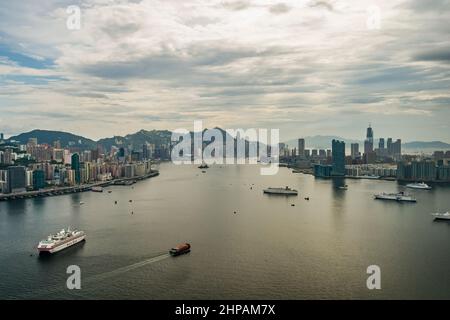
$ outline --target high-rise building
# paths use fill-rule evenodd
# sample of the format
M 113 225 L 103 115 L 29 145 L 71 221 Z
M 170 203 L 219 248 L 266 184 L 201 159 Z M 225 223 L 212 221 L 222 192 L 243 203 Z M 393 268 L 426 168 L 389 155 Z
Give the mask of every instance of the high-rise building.
M 388 138 L 387 141 L 387 152 L 389 156 L 392 156 L 392 138 Z
M 332 145 L 332 175 L 335 176 L 344 176 L 345 174 L 345 143 L 344 141 L 334 140 L 333 138 Z
M 352 143 L 351 146 L 351 155 L 352 159 L 355 159 L 359 157 L 360 156 L 359 147 L 359 143 Z
M 33 186 L 34 190 L 36 190 L 43 189 L 45 186 L 45 172 L 42 170 L 35 170 L 34 169 L 32 178 L 33 180 Z
M 399 161 L 401 158 L 401 139 L 397 139 L 396 142 L 392 143 L 392 156 L 395 160 Z
M 298 154 L 300 157 L 304 157 L 305 155 L 305 140 L 303 138 L 299 138 L 301 139 L 298 139 Z
M 364 143 L 364 153 L 367 154 L 373 151 L 373 128 L 372 130 L 370 123 L 368 129 L 367 127 L 366 139 Z
M 81 182 L 80 161 L 80 157 L 78 153 L 74 153 L 71 158 L 71 169 L 74 170 L 75 176 L 75 182 L 76 184 L 80 184 Z
M 11 166 L 7 168 L 7 193 L 21 192 L 25 191 L 26 185 L 26 168 L 23 166 Z
M 381 150 L 385 148 L 385 142 L 384 138 L 380 138 L 379 141 L 379 149 Z
M 2 133 L 0 133 L 0 141 L 3 141 L 4 139 L 4 134 Z

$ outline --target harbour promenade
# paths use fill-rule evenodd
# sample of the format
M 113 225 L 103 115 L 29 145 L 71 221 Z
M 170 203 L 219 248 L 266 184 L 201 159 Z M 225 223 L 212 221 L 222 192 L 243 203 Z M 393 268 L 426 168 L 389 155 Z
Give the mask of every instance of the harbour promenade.
M 79 185 L 67 187 L 56 187 L 33 191 L 29 191 L 18 193 L 4 194 L 0 194 L 0 201 L 5 201 L 39 197 L 43 197 L 56 196 L 74 193 L 89 191 L 94 187 L 105 187 L 111 185 L 127 185 L 142 180 L 154 177 L 159 175 L 159 171 L 153 169 L 150 173 L 140 176 L 133 177 L 129 178 L 122 178 L 106 181 L 99 182 L 88 184 Z

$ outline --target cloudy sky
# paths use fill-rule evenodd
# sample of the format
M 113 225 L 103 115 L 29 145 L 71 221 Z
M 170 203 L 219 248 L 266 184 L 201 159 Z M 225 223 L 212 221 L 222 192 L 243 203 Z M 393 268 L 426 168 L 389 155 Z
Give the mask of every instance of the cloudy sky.
M 139 130 L 187 128 L 192 130 L 193 120 L 202 120 L 207 127 L 219 126 L 223 128 L 279 128 L 282 140 L 318 134 L 362 138 L 368 123 L 372 123 L 376 136 L 390 136 L 407 140 L 450 140 L 450 0 L 390 0 L 386 1 L 344 0 L 182 0 L 39 0 L 8 1 L 0 0 L 0 131 L 8 136 L 36 128 L 62 130 L 94 138 L 131 133 Z M 67 29 L 67 8 L 70 4 L 81 8 L 81 30 Z

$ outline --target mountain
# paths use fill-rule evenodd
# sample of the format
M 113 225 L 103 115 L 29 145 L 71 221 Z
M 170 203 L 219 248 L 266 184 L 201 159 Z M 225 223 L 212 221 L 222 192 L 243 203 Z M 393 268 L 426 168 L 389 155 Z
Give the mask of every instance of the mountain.
M 29 132 L 23 133 L 9 138 L 9 141 L 18 141 L 22 144 L 26 144 L 30 138 L 36 138 L 39 144 L 45 143 L 53 146 L 53 142 L 59 140 L 61 144 L 61 146 L 65 147 L 70 145 L 75 146 L 82 148 L 86 148 L 91 149 L 96 147 L 96 142 L 90 139 L 80 136 L 65 132 L 59 131 L 41 130 L 37 129 Z
M 148 143 L 157 145 L 164 144 L 168 144 L 171 139 L 171 132 L 167 130 L 153 130 L 149 131 L 145 130 L 140 130 L 138 132 L 124 136 L 115 136 L 111 138 L 107 138 L 101 139 L 97 141 L 98 144 L 103 146 L 106 150 L 110 150 L 112 146 L 131 146 L 136 149 L 141 149 L 144 143 Z
M 412 141 L 414 142 L 409 142 L 402 144 L 403 148 L 408 149 L 426 149 L 445 150 L 450 150 L 450 144 L 444 142 L 438 141 L 425 142 L 421 141 Z

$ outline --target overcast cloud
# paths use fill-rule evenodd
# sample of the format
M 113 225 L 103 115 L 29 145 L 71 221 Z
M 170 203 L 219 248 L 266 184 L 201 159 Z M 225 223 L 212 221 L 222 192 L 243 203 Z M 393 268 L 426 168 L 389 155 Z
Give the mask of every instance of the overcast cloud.
M 10 135 L 37 128 L 63 130 L 93 138 L 131 133 L 143 129 L 174 129 L 182 126 L 191 129 L 193 120 L 202 120 L 207 127 L 219 126 L 224 128 L 255 127 L 279 128 L 282 140 L 317 134 L 361 138 L 368 123 L 372 123 L 376 136 L 390 136 L 407 140 L 450 140 L 450 1 L 440 0 L 383 1 L 245 0 L 141 0 L 72 0 L 0 1 L 0 132 Z M 81 7 L 82 30 L 67 30 L 66 25 L 68 5 L 77 5 Z M 380 29 L 367 28 L 368 10 L 373 4 L 379 7 L 381 15 Z

